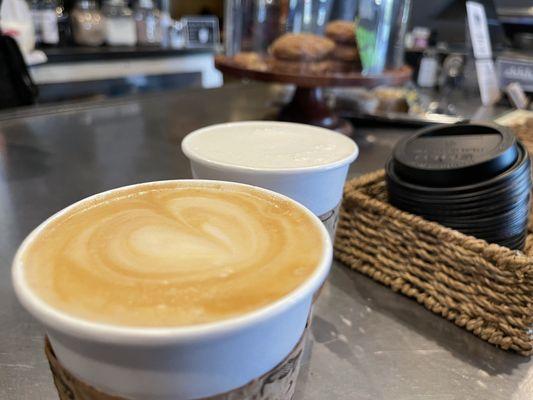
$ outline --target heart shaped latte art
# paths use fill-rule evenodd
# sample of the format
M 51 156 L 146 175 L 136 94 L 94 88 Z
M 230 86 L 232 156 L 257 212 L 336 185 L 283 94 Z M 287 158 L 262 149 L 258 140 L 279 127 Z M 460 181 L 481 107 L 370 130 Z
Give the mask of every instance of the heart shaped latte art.
M 171 326 L 196 324 L 227 318 L 247 312 L 273 302 L 296 288 L 317 268 L 322 252 L 321 233 L 308 215 L 292 203 L 250 188 L 232 186 L 231 190 L 222 185 L 169 182 L 155 186 L 141 186 L 102 197 L 71 212 L 51 223 L 30 247 L 24 259 L 26 275 L 32 289 L 42 298 L 57 308 L 79 317 L 106 323 L 136 326 Z

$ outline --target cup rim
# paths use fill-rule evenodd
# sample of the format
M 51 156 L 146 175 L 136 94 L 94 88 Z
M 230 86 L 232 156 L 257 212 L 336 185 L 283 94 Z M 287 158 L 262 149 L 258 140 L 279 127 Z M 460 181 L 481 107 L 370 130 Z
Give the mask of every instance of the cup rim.
M 290 122 L 276 121 L 266 121 L 253 120 L 249 121 L 228 122 L 210 125 L 195 130 L 187 134 L 181 141 L 181 150 L 189 160 L 212 167 L 233 171 L 244 172 L 252 172 L 256 174 L 270 174 L 274 173 L 279 174 L 311 173 L 319 171 L 325 171 L 341 167 L 354 161 L 359 156 L 359 148 L 356 142 L 347 136 L 329 129 L 311 125 Z M 261 167 L 242 166 L 224 162 L 209 160 L 198 155 L 190 147 L 190 143 L 193 137 L 208 131 L 215 130 L 224 127 L 240 127 L 249 125 L 270 126 L 296 126 L 301 127 L 326 134 L 331 134 L 338 135 L 346 139 L 347 143 L 353 144 L 352 152 L 347 156 L 339 160 L 329 163 L 318 165 L 299 167 L 267 168 Z
M 326 279 L 332 260 L 332 243 L 326 228 L 314 214 L 295 200 L 273 191 L 256 186 L 233 182 L 193 179 L 176 179 L 145 182 L 119 187 L 92 195 L 82 199 L 57 212 L 38 225 L 22 242 L 15 255 L 12 265 L 12 283 L 17 297 L 26 310 L 47 328 L 78 338 L 98 342 L 122 345 L 150 345 L 155 346 L 178 342 L 183 343 L 196 342 L 216 337 L 222 337 L 254 325 L 282 313 L 295 304 L 314 293 Z M 170 327 L 135 327 L 115 325 L 87 320 L 56 309 L 32 291 L 25 279 L 22 257 L 28 247 L 49 224 L 80 205 L 110 194 L 137 187 L 162 185 L 169 182 L 191 183 L 209 186 L 218 185 L 251 188 L 292 203 L 305 212 L 319 229 L 324 247 L 319 263 L 312 274 L 295 289 L 272 303 L 247 313 L 223 320 L 193 325 Z

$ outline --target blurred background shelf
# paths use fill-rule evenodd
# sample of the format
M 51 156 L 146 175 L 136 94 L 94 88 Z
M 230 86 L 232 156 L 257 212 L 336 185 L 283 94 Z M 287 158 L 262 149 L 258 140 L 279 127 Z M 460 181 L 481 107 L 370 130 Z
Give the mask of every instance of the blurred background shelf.
M 39 87 L 39 99 L 41 103 L 64 101 L 82 98 L 96 98 L 120 96 L 130 94 L 197 87 L 206 88 L 222 86 L 222 75 L 214 67 L 214 49 L 166 49 L 158 47 L 136 47 L 102 47 L 97 48 L 85 47 L 47 48 L 43 50 L 49 60 L 45 63 L 32 66 L 30 72 L 35 82 Z
M 100 47 L 78 46 L 68 46 L 66 47 L 58 47 L 40 48 L 46 55 L 49 63 L 79 62 L 90 61 L 103 61 L 130 59 L 163 58 L 204 54 L 214 54 L 213 48 L 184 48 L 180 49 L 164 48 L 153 46 L 116 46 L 112 47 L 104 46 Z

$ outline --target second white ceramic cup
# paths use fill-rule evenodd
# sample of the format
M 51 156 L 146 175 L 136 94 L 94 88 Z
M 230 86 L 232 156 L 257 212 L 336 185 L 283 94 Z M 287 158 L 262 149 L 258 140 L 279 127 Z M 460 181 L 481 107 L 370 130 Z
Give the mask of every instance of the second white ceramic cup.
M 349 154 L 345 157 L 334 162 L 294 168 L 263 168 L 238 165 L 238 163 L 225 163 L 213 161 L 199 155 L 193 148 L 192 144 L 197 136 L 207 133 L 222 133 L 230 128 L 235 129 L 266 128 L 274 130 L 287 131 L 294 129 L 301 131 L 307 131 L 313 134 L 319 133 L 325 135 L 342 135 L 330 130 L 313 126 L 286 122 L 266 121 L 244 121 L 211 125 L 189 133 L 181 143 L 182 150 L 190 161 L 192 177 L 198 179 L 233 181 L 261 187 L 280 193 L 293 199 L 305 206 L 323 222 L 331 237 L 334 238 L 339 208 L 342 198 L 343 189 L 350 164 L 358 157 L 358 146 L 351 139 L 344 137 Z M 279 136 L 274 140 L 281 140 Z

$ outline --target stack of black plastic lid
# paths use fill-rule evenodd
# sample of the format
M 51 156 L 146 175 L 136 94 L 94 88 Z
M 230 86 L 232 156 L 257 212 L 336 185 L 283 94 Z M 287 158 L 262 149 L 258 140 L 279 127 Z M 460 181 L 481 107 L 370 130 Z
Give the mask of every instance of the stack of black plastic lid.
M 424 129 L 398 143 L 386 167 L 389 198 L 390 203 L 398 208 L 484 240 L 514 249 L 523 249 L 527 232 L 531 183 L 530 159 L 527 151 L 511 132 L 500 126 L 489 124 L 459 124 L 448 126 L 440 126 Z

